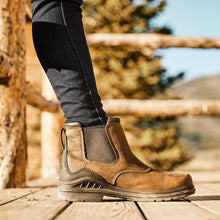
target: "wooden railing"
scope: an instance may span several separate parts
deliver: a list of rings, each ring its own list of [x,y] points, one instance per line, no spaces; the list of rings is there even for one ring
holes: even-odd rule
[[[43,154],[42,173],[44,177],[58,174],[60,151],[58,150],[59,136],[57,133],[62,125],[61,113],[57,102],[51,100],[52,95],[47,96],[48,84],[44,86],[43,92],[44,96],[38,92],[29,84],[24,82],[24,65],[25,63],[23,51],[24,45],[24,25],[25,9],[30,14],[25,5],[25,0],[20,0],[18,5],[16,0],[7,0],[3,0],[0,4],[0,88],[1,93],[0,104],[0,116],[1,120],[0,125],[0,145],[1,149],[0,166],[0,189],[9,186],[23,186],[25,181],[26,147],[24,103],[27,101],[27,103],[42,110],[42,125],[44,136],[48,139],[42,139]],[[114,100],[103,100],[104,108],[109,115],[125,115],[132,114],[144,117],[146,116],[159,117],[163,118],[177,116],[220,116],[220,100],[215,101],[211,100]],[[147,34],[92,34],[87,37],[89,45],[94,47],[105,46],[115,46],[122,45],[129,50],[138,50],[152,58],[156,49],[161,48],[178,47],[201,48],[205,49],[214,48],[220,48],[220,39],[211,39],[200,37],[178,37],[171,35]],[[15,22],[13,19],[18,13],[21,17]],[[20,32],[16,30],[20,24]],[[13,40],[18,43],[11,44]],[[50,170],[50,175],[46,172]],[[21,84],[20,88],[16,87]],[[50,154],[50,157],[46,156]]]

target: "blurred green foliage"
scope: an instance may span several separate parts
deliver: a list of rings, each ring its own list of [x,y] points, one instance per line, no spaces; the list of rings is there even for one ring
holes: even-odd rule
[[[115,98],[128,99],[163,99],[170,98],[163,92],[169,87],[178,79],[182,77],[182,73],[178,74],[174,77],[166,77],[166,71],[161,65],[161,57],[157,56],[151,59],[146,56],[143,52],[121,47],[114,48],[108,47],[99,47],[97,48],[91,48],[91,51],[99,92],[103,99]],[[92,33],[157,33],[170,34],[171,30],[166,27],[159,28],[152,25],[152,19],[163,11],[167,1],[159,0],[152,0],[144,1],[140,4],[135,4],[130,0],[85,0],[83,7],[83,17],[85,29],[87,34]],[[141,118],[134,116],[122,116],[122,124],[125,129],[130,144],[134,152],[139,158],[155,167],[153,168],[164,170],[170,170],[183,163],[189,159],[184,148],[178,141],[178,132],[174,125],[175,119],[163,120],[150,118]]]

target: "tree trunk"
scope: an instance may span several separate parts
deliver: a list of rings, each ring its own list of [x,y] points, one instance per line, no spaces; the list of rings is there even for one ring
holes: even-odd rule
[[[41,117],[41,148],[42,162],[41,173],[43,178],[57,178],[59,174],[61,158],[61,149],[62,151],[60,144],[60,131],[62,127],[64,122],[64,118],[63,113],[62,114],[60,107],[58,113],[42,112]],[[57,100],[54,92],[48,80],[45,75],[43,76],[42,91],[43,95],[46,99],[51,100],[57,102]]]
[[[21,187],[25,185],[26,154],[26,137],[25,114],[25,107],[26,103],[25,98],[25,33],[25,0],[1,0],[0,7],[0,54],[1,52],[0,68],[0,138],[0,189],[6,187]]]

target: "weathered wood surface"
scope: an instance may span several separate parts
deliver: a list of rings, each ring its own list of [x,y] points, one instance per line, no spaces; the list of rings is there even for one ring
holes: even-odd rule
[[[220,181],[219,183],[199,184],[197,184],[197,191],[195,195],[187,198],[189,199],[188,200],[192,202],[190,203],[197,205],[197,206],[207,210],[211,213],[212,213],[220,217]]]
[[[41,109],[43,111],[45,111],[53,113],[57,113],[59,111],[59,107],[58,103],[48,100],[45,98],[28,83],[26,83],[25,90],[26,88],[26,93],[27,103],[32,106]]]
[[[93,203],[82,203],[84,202],[76,203],[68,207],[65,211],[58,216],[57,220],[87,220],[85,219],[94,220],[104,220],[108,219],[115,220],[144,220],[143,216],[137,207],[135,203],[126,201],[117,201],[111,200],[113,201],[108,201],[100,203],[97,202]]]
[[[10,202],[20,198],[28,195],[31,194],[36,191],[40,189],[34,188],[9,188],[11,189],[6,189],[1,192],[0,195],[1,195],[0,200],[0,205],[2,205]]]
[[[11,59],[8,55],[9,54],[3,53],[5,52],[0,51],[0,80],[1,84],[2,84],[8,80],[11,76],[15,70],[15,67]]]
[[[116,198],[112,198],[106,197],[104,202],[87,203],[79,202],[71,203],[57,199],[56,187],[20,189],[11,189],[9,197],[6,193],[10,192],[6,189],[0,192],[0,198],[8,203],[0,203],[0,219],[9,220],[20,219],[47,220],[51,219],[66,220],[70,219],[91,220],[107,220],[128,219],[137,220],[141,219],[156,220],[160,219],[167,220],[183,220],[187,219],[192,220],[201,220],[203,219],[216,220],[220,219],[220,181],[218,175],[217,171],[214,179],[214,173],[201,173],[201,178],[199,178],[199,173],[192,173],[192,176],[195,176],[197,193],[179,201],[163,202],[133,202],[120,200]],[[206,182],[203,180],[209,180]]]
[[[145,117],[149,116],[154,117],[159,117],[163,118],[177,116],[220,116],[220,101],[210,100],[122,100],[117,100],[111,99],[113,100],[103,100],[104,108],[109,115],[135,115]]]
[[[172,35],[156,34],[140,34],[134,34],[130,33],[126,34],[108,33],[107,34],[103,33],[98,33],[96,34],[91,34],[87,35],[87,39],[90,46],[107,46],[116,47],[120,46],[133,47],[137,47],[141,48],[146,47],[150,48],[154,50],[160,48],[180,47],[195,48],[201,48],[205,49],[216,48],[220,48],[220,38],[212,39],[213,38],[197,37],[181,37]]]
[[[163,202],[153,203],[155,202],[144,203],[142,202],[138,203],[143,211],[147,219],[154,220],[162,219],[165,220],[184,220],[188,219],[193,220],[197,220],[208,219],[217,220],[218,218],[217,216],[213,214],[208,211],[196,206],[191,204],[191,203],[183,201],[180,201],[176,202],[169,202],[165,203]]]
[[[181,37],[172,35],[156,34],[149,34],[144,33],[144,34],[138,33],[140,34],[135,34],[129,33],[125,34],[107,33],[109,34],[101,33],[95,34],[88,34],[87,38],[89,46],[96,47],[116,47],[121,46],[119,47],[124,47],[128,50],[137,50],[141,52],[148,57],[151,58],[155,55],[155,50],[159,48],[181,47],[188,48],[201,48],[205,49],[216,48],[220,48],[220,38],[214,39],[202,37]]]
[[[47,188],[32,194],[31,194],[25,197],[23,197],[10,203],[8,203],[2,206],[0,206],[0,219],[14,219],[18,220],[31,219],[33,220],[37,219],[42,220],[50,219],[54,217],[59,214],[62,210],[69,206],[69,202],[64,201],[57,199],[56,194],[57,194],[56,189],[57,188]]]
[[[212,183],[220,183],[220,171],[215,171],[209,172],[205,171],[207,172],[191,172],[192,177],[195,183],[200,183],[198,184],[205,183],[205,184]]]
[[[64,118],[63,113],[62,113],[60,108],[59,107],[57,113],[43,112],[42,111],[41,118],[41,159],[42,157],[41,164],[41,173],[43,178],[50,178],[55,177],[59,175],[61,158],[61,154],[62,148],[60,142],[60,131],[61,129],[64,125]],[[54,92],[49,81],[44,74],[42,82],[42,93],[44,97],[55,102],[57,102],[57,100]]]
[[[102,100],[104,108],[108,115],[136,115],[144,117],[148,116],[153,117],[160,117],[162,118],[178,116],[220,116],[220,100],[142,100],[112,99],[107,100]],[[45,98],[39,93],[34,90],[31,86],[27,84],[26,86],[27,92],[27,100],[29,104],[42,110],[48,112],[55,113],[59,111],[58,104],[55,102],[49,101]]]
[[[15,187],[24,186],[25,180],[26,156],[26,143],[25,108],[26,104],[25,95],[25,40],[24,34],[25,26],[25,0],[1,0],[0,7],[0,83],[0,149],[0,189],[6,187]]]

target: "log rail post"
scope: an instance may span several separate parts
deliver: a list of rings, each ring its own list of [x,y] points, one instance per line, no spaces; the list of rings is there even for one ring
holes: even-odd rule
[[[50,177],[58,174],[60,152],[57,147],[58,143],[57,134],[63,123],[60,115],[58,106],[56,102],[49,101],[40,95],[29,85],[25,83],[25,21],[26,13],[31,17],[30,11],[26,4],[26,0],[1,0],[0,7],[0,108],[0,189],[7,187],[21,187],[25,185],[25,180],[26,160],[27,162],[25,111],[26,101],[30,104],[43,110],[51,113],[42,113],[42,125],[46,125],[42,131],[46,138],[50,136],[52,141],[48,141],[42,137],[43,160],[42,177]],[[189,115],[196,116],[202,115],[207,116],[220,116],[220,105],[219,101],[210,101],[206,100],[202,101],[167,101],[119,100],[106,100],[102,102],[109,115],[121,114],[124,115],[133,114],[145,117],[150,115],[156,117],[161,116],[162,118],[182,115],[187,116]],[[105,46],[123,46],[128,49],[139,50],[150,57],[154,57],[154,51],[159,48],[179,47],[200,48],[220,48],[220,39],[208,39],[199,37],[195,38],[183,38],[170,35],[148,34],[92,34],[87,37],[89,45],[94,47]],[[44,94],[47,99],[51,99],[53,95],[49,91],[45,83]],[[54,123],[47,123],[48,120]]]
[[[0,189],[7,187],[21,187],[25,185],[26,151],[26,136],[25,113],[25,107],[26,103],[25,94],[25,30],[25,8],[26,4],[25,0],[1,0],[0,7],[0,120]]]

